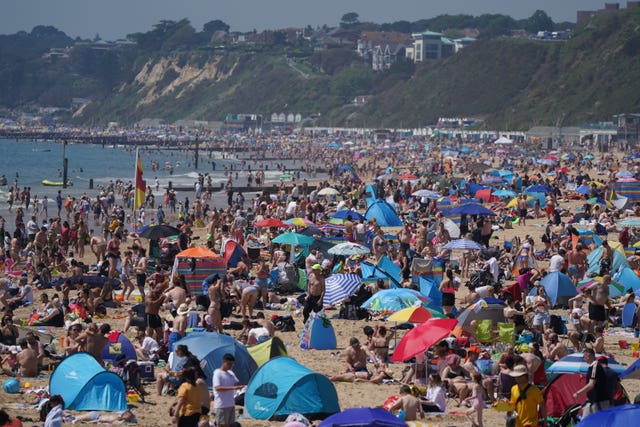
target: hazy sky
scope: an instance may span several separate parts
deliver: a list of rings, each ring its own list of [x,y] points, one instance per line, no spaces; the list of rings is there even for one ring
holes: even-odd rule
[[[465,13],[475,15],[486,13],[499,13],[509,15],[517,19],[529,17],[536,9],[543,9],[556,21],[576,21],[576,10],[591,10],[602,8],[606,0],[386,0],[178,0],[3,0],[0,16],[0,34],[11,34],[21,30],[30,31],[35,25],[51,25],[74,37],[92,38],[97,32],[104,40],[114,40],[135,32],[145,32],[151,30],[153,25],[164,19],[173,20],[188,18],[198,32],[204,23],[219,18],[231,26],[232,31],[243,31],[284,28],[290,26],[323,25],[336,26],[342,15],[348,12],[358,12],[361,21],[369,21],[379,23],[401,20],[413,21],[443,14]]]

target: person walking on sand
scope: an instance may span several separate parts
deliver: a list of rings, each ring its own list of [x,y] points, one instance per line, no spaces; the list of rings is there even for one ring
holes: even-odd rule
[[[542,421],[543,427],[547,427],[546,407],[540,390],[535,386],[529,383],[528,379],[529,377],[527,368],[523,365],[516,365],[509,375],[515,379],[516,383],[511,389],[511,397],[509,403],[516,413],[515,418],[515,427],[531,427],[538,426],[539,417]]]

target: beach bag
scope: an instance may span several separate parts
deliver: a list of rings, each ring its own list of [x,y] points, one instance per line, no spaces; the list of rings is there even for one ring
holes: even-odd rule
[[[273,321],[274,325],[276,329],[282,332],[295,332],[295,321],[291,315],[283,315],[281,316],[277,316]]]

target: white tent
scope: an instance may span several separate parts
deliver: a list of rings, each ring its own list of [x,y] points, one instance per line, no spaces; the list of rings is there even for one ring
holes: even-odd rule
[[[497,144],[513,144],[513,140],[508,138],[504,136],[499,137],[494,143]]]

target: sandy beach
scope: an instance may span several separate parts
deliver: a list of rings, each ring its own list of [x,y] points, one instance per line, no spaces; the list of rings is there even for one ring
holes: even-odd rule
[[[289,355],[307,367],[326,376],[344,371],[344,363],[339,352],[348,346],[350,337],[364,338],[362,328],[366,325],[384,324],[384,321],[356,321],[337,319],[331,319],[336,333],[338,347],[334,350],[304,350],[300,348],[300,334],[303,325],[301,316],[293,313],[296,320],[296,332],[276,333],[286,345]],[[400,386],[398,382],[386,384],[355,383],[337,382],[335,386],[338,393],[340,408],[381,406],[387,397],[397,394]],[[153,393],[146,397],[147,403],[136,403],[132,407],[140,426],[170,426],[168,408],[175,398],[168,396],[155,396],[155,384],[150,384],[145,387]],[[0,406],[13,415],[19,415],[30,421],[24,422],[24,426],[39,425],[36,411],[31,406],[37,398],[24,390],[25,379],[21,379],[21,394],[0,393]],[[519,226],[495,232],[491,245],[502,245],[517,236],[522,239],[526,235],[534,236],[537,246],[547,220],[541,218],[528,220],[526,226]],[[471,426],[471,422],[460,412],[453,399],[449,399],[447,405],[447,413],[422,420],[424,426]],[[630,333],[626,333],[616,330],[616,334],[606,333],[606,348],[620,363],[629,364],[634,361],[631,349],[620,349],[617,341],[640,342]],[[128,304],[116,309],[109,309],[107,317],[98,321],[109,323],[113,329],[121,329]],[[504,425],[504,414],[488,408],[484,413],[484,425],[489,426]],[[623,383],[632,401],[636,394],[640,393],[640,381],[626,379]],[[244,426],[261,426],[282,425],[283,423],[240,418],[239,422]],[[28,379],[34,388],[45,387],[48,383],[48,377]],[[395,379],[401,378],[404,364],[392,364],[390,368]],[[561,207],[574,210],[582,205],[581,201],[561,202]],[[205,241],[205,228],[195,228],[194,232],[201,239],[193,241],[197,244]],[[28,318],[31,308],[22,308],[15,313],[22,318]],[[458,304],[465,295],[467,289],[463,287],[456,295]],[[55,290],[35,291],[35,300],[39,302],[39,296],[43,291],[51,296]],[[95,260],[88,250],[88,255],[84,257],[83,262],[90,264]],[[45,329],[58,337],[63,334],[63,330]],[[284,313],[265,310],[265,317]],[[338,314],[337,310],[328,310],[327,315],[332,318]],[[567,310],[554,310],[553,313],[567,315]],[[608,237],[613,241],[617,241],[617,234],[611,233]],[[547,262],[542,260],[538,267],[547,268]],[[399,331],[396,340],[400,340],[405,331]],[[223,200],[220,192],[214,200]],[[27,404],[27,408],[18,408],[19,404]],[[387,327],[393,326],[393,322],[386,322]],[[596,171],[592,170],[592,176],[596,177]],[[169,218],[174,224],[176,218]],[[229,331],[233,336],[237,331]],[[506,285],[513,283],[509,280]]]

